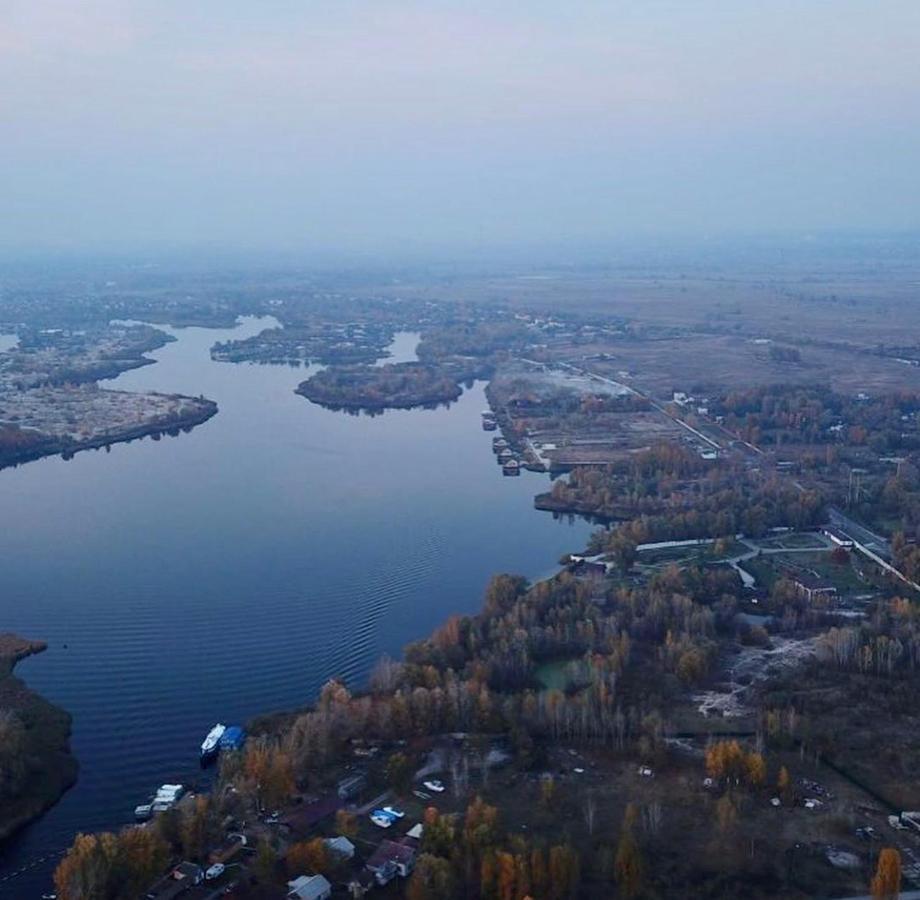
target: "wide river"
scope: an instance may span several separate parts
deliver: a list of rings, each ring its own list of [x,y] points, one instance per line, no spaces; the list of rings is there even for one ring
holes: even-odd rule
[[[426,634],[452,613],[477,611],[489,576],[506,570],[535,578],[552,571],[561,553],[583,547],[591,528],[585,522],[563,523],[533,509],[532,497],[549,484],[545,476],[502,477],[478,418],[486,404],[479,384],[449,408],[356,416],[327,411],[292,393],[305,371],[288,367],[214,363],[208,355],[214,341],[257,333],[267,323],[249,319],[232,330],[192,328],[174,331],[177,341],[154,353],[157,364],[125,373],[109,384],[114,388],[202,394],[219,402],[218,416],[179,438],[150,439],[79,454],[69,461],[51,457],[0,472],[0,505],[6,525],[0,533],[0,628],[49,642],[49,651],[21,663],[16,672],[34,688],[74,716],[73,748],[82,766],[78,783],[55,808],[0,849],[1,897],[34,897],[47,887],[54,858],[77,831],[110,828],[131,821],[132,810],[162,782],[199,777],[196,750],[214,722],[243,722],[254,714],[308,703],[326,679],[338,675],[359,686],[381,654],[398,655],[406,642]],[[403,333],[393,344],[394,358],[411,358],[415,340]]]

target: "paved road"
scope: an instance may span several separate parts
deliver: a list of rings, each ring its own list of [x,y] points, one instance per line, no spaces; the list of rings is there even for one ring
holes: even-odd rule
[[[828,513],[831,524],[859,543],[889,562],[893,556],[890,542],[883,537],[873,532],[861,525],[838,508],[830,506]]]

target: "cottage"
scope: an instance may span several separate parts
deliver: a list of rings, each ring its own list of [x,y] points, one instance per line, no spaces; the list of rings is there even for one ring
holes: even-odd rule
[[[288,882],[288,892],[287,897],[293,900],[329,900],[332,892],[332,885],[322,874],[308,876],[302,875],[293,880]]]
[[[380,885],[385,885],[397,875],[404,878],[410,875],[415,866],[417,851],[407,844],[398,843],[384,839],[366,863],[366,868],[373,874]]]

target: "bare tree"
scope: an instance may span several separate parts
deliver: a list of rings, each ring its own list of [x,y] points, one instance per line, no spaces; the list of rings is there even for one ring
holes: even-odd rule
[[[642,814],[643,827],[646,832],[651,835],[656,835],[660,830],[663,819],[663,812],[661,802],[655,801],[643,807]]]
[[[583,812],[585,824],[588,831],[589,835],[593,835],[595,830],[597,810],[597,805],[595,795],[590,791],[586,797],[584,803]]]

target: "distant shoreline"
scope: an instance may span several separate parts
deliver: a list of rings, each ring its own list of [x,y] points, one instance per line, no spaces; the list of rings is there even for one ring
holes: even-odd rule
[[[58,802],[64,794],[77,781],[78,764],[70,749],[71,715],[29,688],[12,674],[16,664],[25,658],[45,651],[48,645],[41,641],[30,641],[13,634],[0,634],[0,709],[12,711],[25,727],[26,776],[24,788],[10,799],[0,797],[0,843],[39,817]]]

